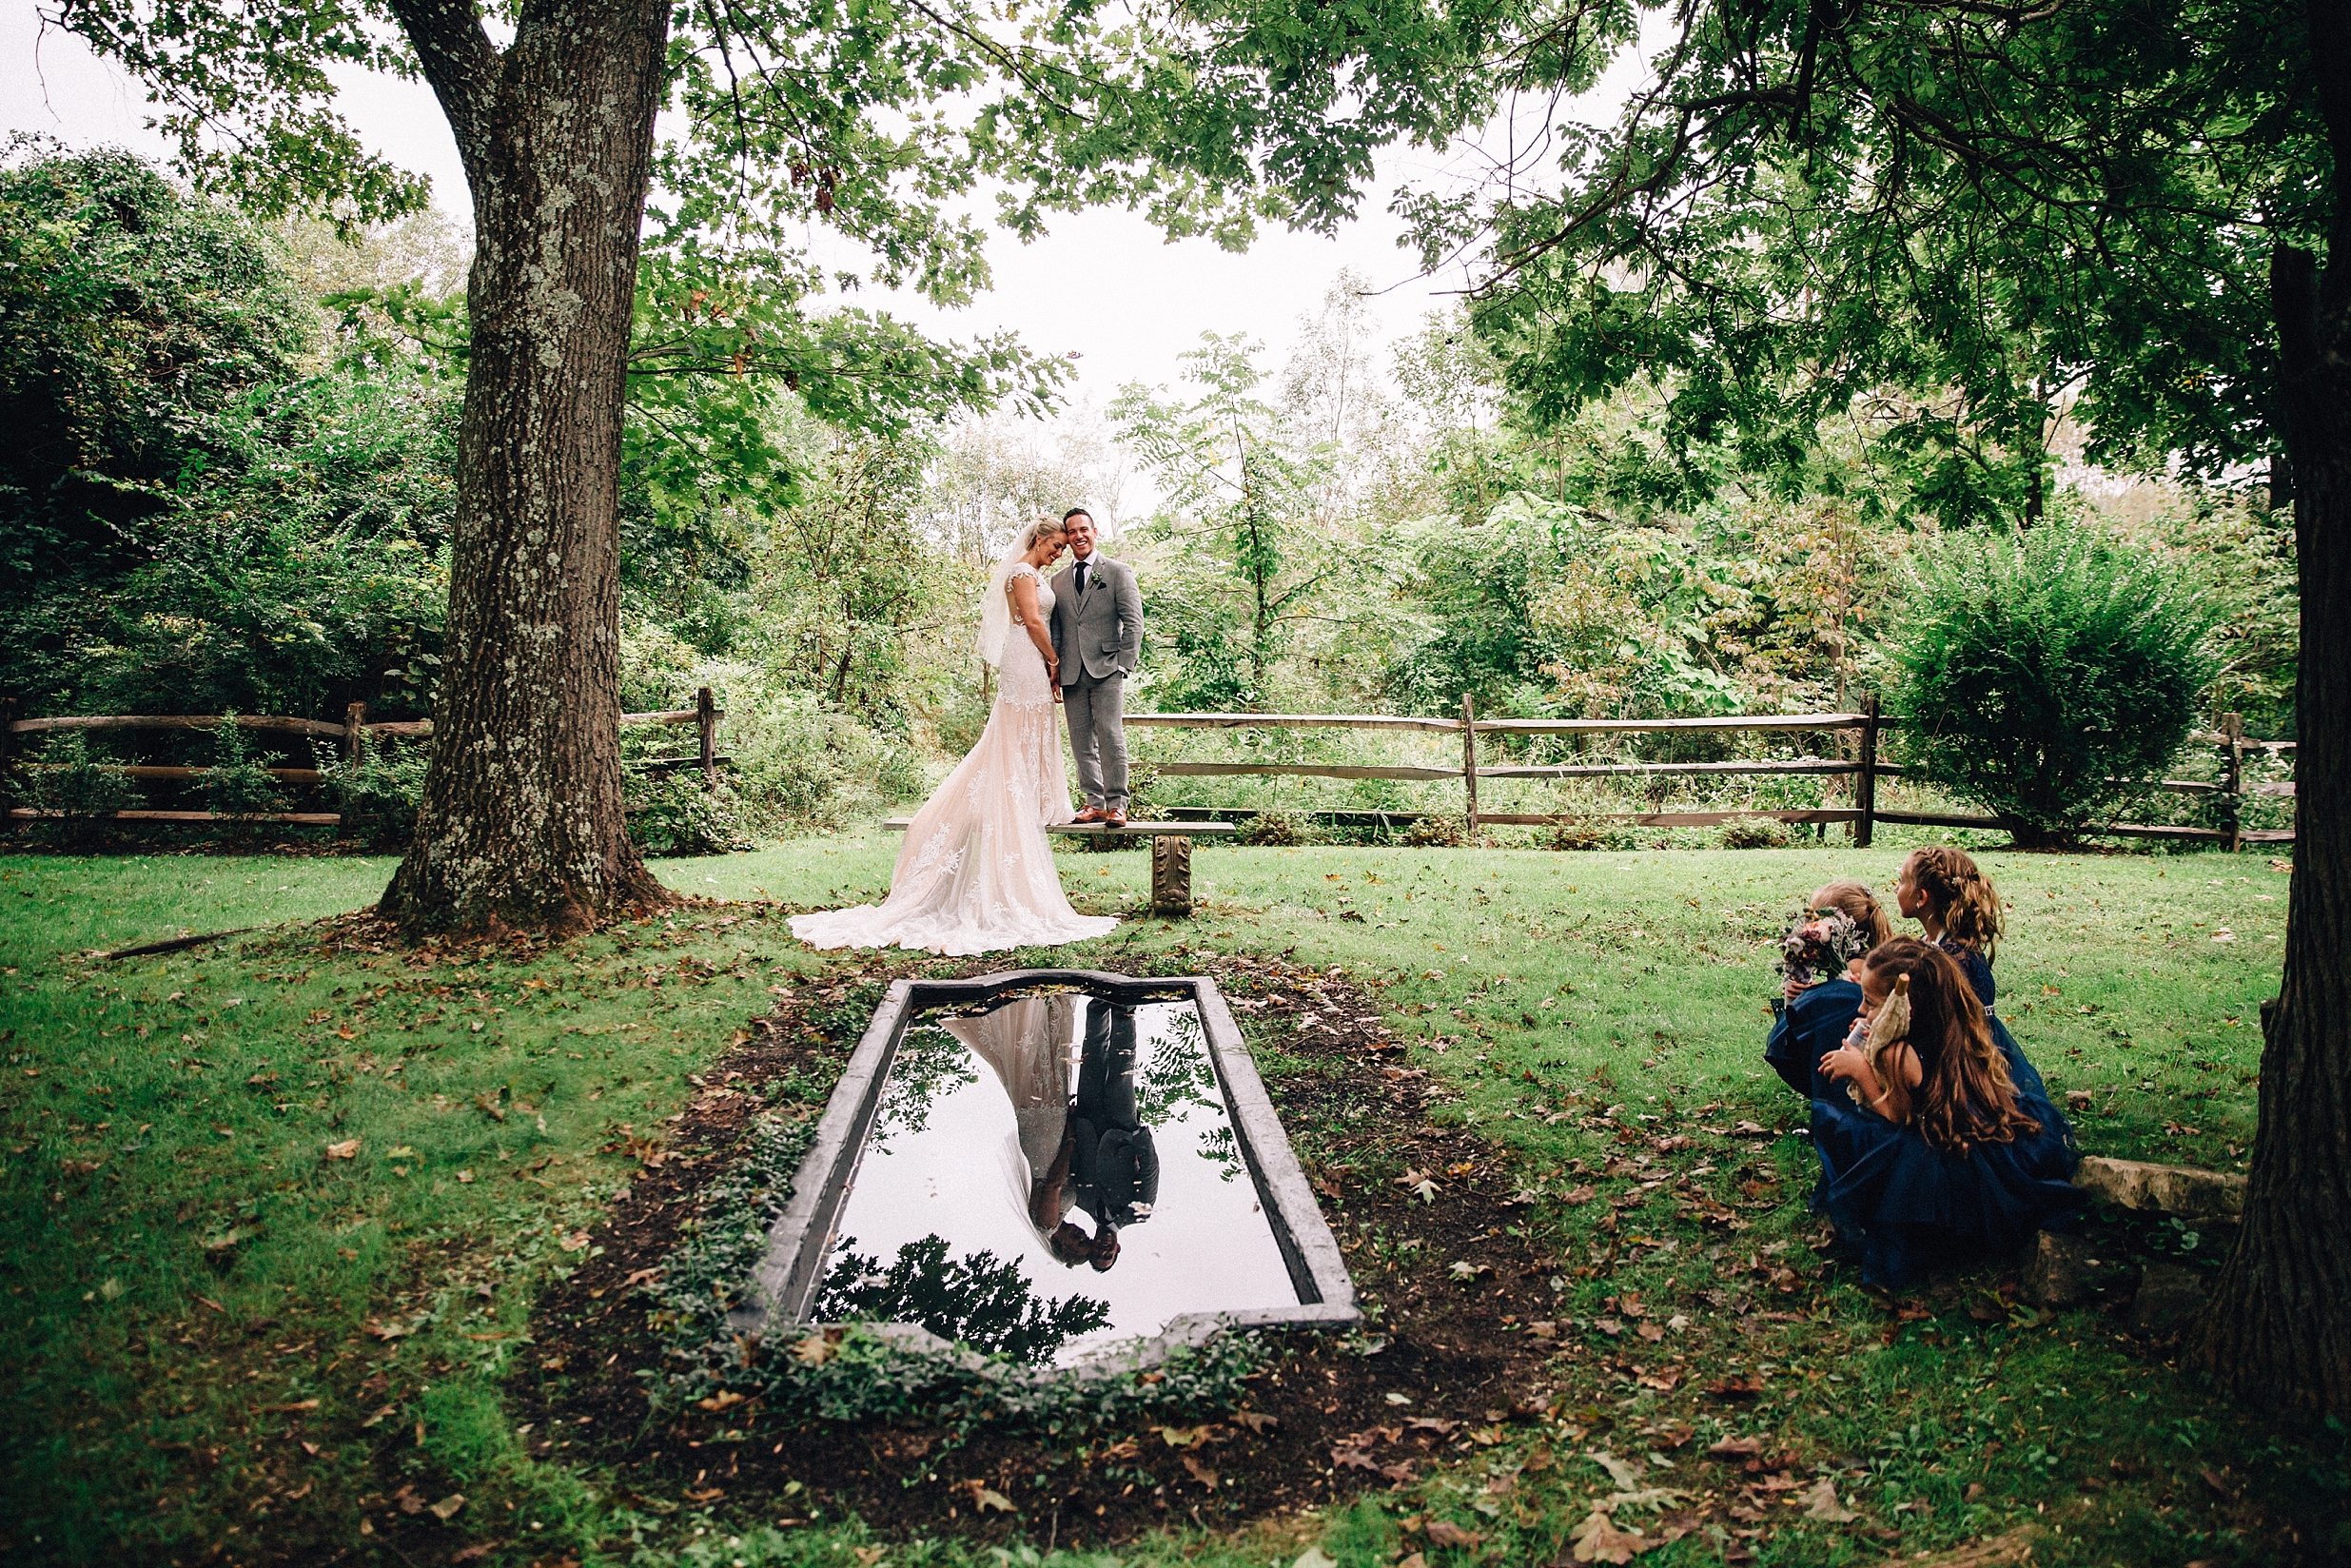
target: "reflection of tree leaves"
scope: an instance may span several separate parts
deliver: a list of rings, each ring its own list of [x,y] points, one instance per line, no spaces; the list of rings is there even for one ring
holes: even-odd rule
[[[1205,1133],[1199,1140],[1199,1154],[1202,1159],[1214,1161],[1218,1164],[1220,1180],[1229,1183],[1242,1174],[1244,1167],[1238,1148],[1236,1134],[1229,1123],[1222,1123]]]
[[[1111,1314],[1107,1303],[1080,1295],[1050,1303],[1038,1300],[1017,1259],[999,1263],[988,1249],[950,1262],[947,1242],[935,1234],[904,1245],[888,1270],[853,1252],[854,1238],[845,1238],[813,1308],[822,1321],[916,1322],[943,1338],[1035,1366],[1048,1363],[1067,1340],[1107,1326]]]
[[[1148,1062],[1139,1064],[1136,1088],[1138,1116],[1143,1125],[1155,1127],[1171,1122],[1183,1107],[1196,1105],[1223,1115],[1224,1107],[1197,1010],[1187,1006],[1172,1010],[1170,1030],[1160,1038]]]
[[[1199,1158],[1218,1163],[1221,1181],[1231,1182],[1244,1171],[1234,1132],[1207,1047],[1197,1009],[1185,1006],[1171,1010],[1169,1030],[1161,1037],[1148,1062],[1139,1065],[1136,1090],[1139,1118],[1146,1127],[1168,1127],[1194,1106],[1212,1114],[1217,1123],[1199,1136]]]
[[[978,1079],[977,1060],[963,1043],[935,1023],[910,1027],[895,1053],[875,1132],[877,1140],[886,1131],[900,1130],[915,1133],[925,1130],[930,1109],[939,1099]]]

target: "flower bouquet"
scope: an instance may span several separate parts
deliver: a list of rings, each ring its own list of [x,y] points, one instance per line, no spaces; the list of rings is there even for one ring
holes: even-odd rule
[[[1773,964],[1774,972],[1800,985],[1810,985],[1842,976],[1850,961],[1867,951],[1871,945],[1868,933],[1841,910],[1823,912],[1807,911],[1793,918],[1779,941],[1780,958]]]

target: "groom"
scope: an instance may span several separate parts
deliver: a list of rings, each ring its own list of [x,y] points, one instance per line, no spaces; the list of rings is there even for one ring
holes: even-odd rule
[[[1131,567],[1103,556],[1096,548],[1096,528],[1088,512],[1072,508],[1064,519],[1072,565],[1053,578],[1055,601],[1049,621],[1080,788],[1087,803],[1073,820],[1125,826],[1128,794],[1128,773],[1123,727],[1123,684],[1137,663],[1143,630],[1141,598]]]

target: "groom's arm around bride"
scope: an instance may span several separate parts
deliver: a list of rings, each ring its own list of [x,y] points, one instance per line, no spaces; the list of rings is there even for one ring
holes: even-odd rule
[[[1089,515],[1078,508],[1065,518],[1073,564],[1053,578],[1055,598],[1050,622],[1079,786],[1086,801],[1077,820],[1124,820],[1128,800],[1128,773],[1123,725],[1123,683],[1138,662],[1143,631],[1143,602],[1132,568],[1099,553],[1095,546],[1095,527]]]

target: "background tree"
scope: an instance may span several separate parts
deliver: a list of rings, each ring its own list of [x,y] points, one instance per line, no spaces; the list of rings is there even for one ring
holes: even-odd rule
[[[1109,410],[1125,442],[1165,488],[1153,533],[1178,546],[1172,564],[1188,581],[1171,604],[1178,655],[1196,666],[1222,665],[1215,676],[1200,667],[1178,683],[1196,696],[1224,698],[1221,706],[1259,709],[1269,697],[1273,674],[1296,625],[1314,612],[1317,598],[1338,576],[1340,560],[1320,530],[1322,496],[1336,470],[1338,446],[1321,431],[1302,429],[1293,414],[1252,394],[1264,378],[1253,362],[1256,343],[1207,333],[1202,346],[1182,356],[1200,396],[1185,403],[1166,402],[1137,384],[1125,389]],[[1223,648],[1231,633],[1239,634],[1239,648]]]

